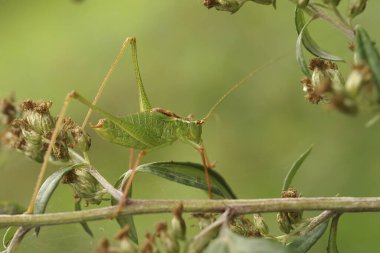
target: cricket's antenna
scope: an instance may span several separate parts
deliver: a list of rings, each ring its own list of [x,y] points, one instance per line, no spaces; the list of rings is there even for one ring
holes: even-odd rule
[[[208,119],[219,104],[229,95],[235,90],[249,79],[257,72],[269,66],[283,58],[283,56],[280,56],[280,57],[273,59],[270,61],[254,69],[250,72],[244,77],[232,86],[210,109],[207,114],[201,121],[203,123]]]

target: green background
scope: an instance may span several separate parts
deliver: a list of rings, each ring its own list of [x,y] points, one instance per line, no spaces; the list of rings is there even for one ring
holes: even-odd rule
[[[13,92],[19,100],[28,98],[54,101],[53,114],[58,112],[66,94],[74,89],[91,99],[124,40],[128,36],[137,36],[140,65],[145,86],[153,106],[167,108],[181,115],[193,114],[200,119],[219,97],[232,85],[253,69],[280,56],[280,60],[256,74],[223,102],[204,127],[203,137],[210,159],[217,162],[216,170],[222,174],[240,198],[266,198],[279,196],[283,178],[293,161],[313,143],[314,149],[292,184],[306,196],[379,196],[379,124],[369,129],[363,126],[371,116],[368,112],[353,118],[327,109],[323,105],[315,106],[304,100],[299,80],[303,78],[295,59],[296,34],[293,19],[293,4],[287,1],[278,1],[277,11],[269,6],[248,3],[235,14],[206,9],[199,0],[186,1],[170,0],[109,1],[93,0],[78,2],[67,0],[56,1],[0,0],[0,95],[5,96]],[[90,222],[96,238],[90,240],[77,224],[43,228],[38,239],[29,233],[18,252],[92,252],[100,237],[113,237],[118,228],[114,221]],[[27,206],[40,166],[19,153],[2,151],[1,156],[6,158],[0,169],[0,200],[11,200]],[[341,217],[338,238],[338,244],[341,252],[379,252],[380,214],[368,214],[346,214]],[[99,102],[100,106],[118,115],[122,115],[138,111],[137,93],[129,53],[117,69]],[[115,182],[128,166],[128,149],[104,142],[89,130],[94,140],[90,155],[93,165],[111,182]],[[146,175],[138,175],[135,181],[134,196],[138,198],[206,198],[205,193]],[[351,64],[351,56],[346,38],[324,22],[318,21],[311,28],[312,33],[322,46],[348,60],[343,69],[345,76]],[[200,162],[200,156],[189,146],[177,142],[171,146],[149,154],[143,162],[172,160]],[[366,12],[355,21],[367,28],[374,40],[379,39],[380,1],[369,1]],[[49,213],[73,209],[72,190],[66,186],[60,186],[48,207]],[[156,221],[171,218],[165,215],[137,216],[140,239],[147,230],[152,231]],[[87,109],[74,101],[70,106],[69,115],[80,123]],[[309,252],[324,252],[327,242],[326,236]],[[275,224],[275,214],[265,215],[273,233],[279,234]],[[59,167],[49,166],[48,174],[53,172]],[[92,122],[96,122],[98,115],[92,115]],[[346,1],[342,1],[342,11],[346,8]],[[192,218],[188,224],[197,224]]]

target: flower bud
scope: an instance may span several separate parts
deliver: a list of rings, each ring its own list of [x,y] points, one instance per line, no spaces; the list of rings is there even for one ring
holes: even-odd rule
[[[302,219],[303,213],[302,211],[299,211],[295,212],[289,212],[287,213],[287,217],[288,217],[290,222],[292,225],[295,224],[299,223]],[[281,194],[281,197],[284,198],[299,198],[300,196],[296,189],[290,187],[287,191],[283,191]]]
[[[23,117],[33,129],[37,132],[42,134],[46,133],[50,131],[54,128],[54,121],[51,115],[50,114],[49,110],[52,104],[52,102],[35,102],[31,100],[27,100],[22,103],[23,113]]]
[[[340,2],[340,0],[324,0],[322,1],[326,4],[330,4],[336,6],[338,6]]]
[[[108,240],[106,239],[102,239],[104,240],[101,240],[96,249],[96,253],[109,253],[109,251],[110,245]]]
[[[159,252],[157,247],[156,245],[155,238],[152,234],[148,233],[146,233],[145,236],[146,240],[142,246],[141,251],[141,253],[157,253]]]
[[[361,88],[367,85],[371,82],[372,78],[372,73],[368,65],[356,65],[352,70],[346,82],[345,87],[346,92],[352,97],[356,97],[358,94]]]
[[[138,251],[138,249],[136,245],[132,242],[130,240],[128,236],[129,232],[129,225],[125,225],[124,228],[119,231],[115,237],[116,240],[119,240],[120,243],[119,248],[120,251],[118,252],[129,253],[137,253]]]
[[[71,130],[71,134],[73,138],[74,142],[74,145],[78,147],[82,152],[84,152],[88,151],[91,145],[91,138],[81,127],[77,126]]]
[[[336,95],[332,97],[330,102],[331,106],[332,107],[337,109],[344,113],[354,115],[358,112],[358,107],[354,100],[351,99],[351,98],[343,96],[344,95]]]
[[[172,231],[173,229],[173,234],[176,238],[181,240],[185,240],[186,236],[186,224],[182,216],[183,209],[183,205],[181,204],[180,203],[173,211],[173,217],[171,221]]]
[[[348,10],[348,16],[352,19],[363,12],[364,11],[366,6],[367,0],[350,0]]]
[[[260,214],[254,214],[253,217],[253,221],[255,228],[259,231],[261,235],[266,235],[270,232],[269,231],[268,227],[263,218]]]
[[[179,246],[178,242],[175,237],[168,232],[166,223],[158,223],[156,227],[156,232],[160,239],[163,250],[165,252],[171,253],[175,253],[179,252]]]
[[[86,168],[79,168],[71,171],[64,177],[63,182],[65,184],[70,184],[74,190],[76,198],[85,199],[87,205],[89,203],[99,205],[103,199],[103,195],[106,194],[106,191],[94,177],[88,172]]]
[[[240,9],[244,3],[248,1],[252,1],[258,4],[269,5],[273,4],[274,6],[275,1],[273,0],[203,0],[203,5],[210,9],[214,7],[216,9],[220,11],[228,11],[232,13],[234,13]]]
[[[277,214],[277,222],[281,231],[287,234],[290,233],[293,228],[289,219],[287,215],[288,214],[284,212],[280,212],[278,213]]]
[[[299,8],[304,8],[305,7],[309,4],[309,0],[298,0],[298,3],[297,4]]]
[[[214,7],[216,10],[223,11],[228,11],[232,13],[233,13],[239,10],[240,8],[247,0],[204,0],[203,4],[209,9]]]

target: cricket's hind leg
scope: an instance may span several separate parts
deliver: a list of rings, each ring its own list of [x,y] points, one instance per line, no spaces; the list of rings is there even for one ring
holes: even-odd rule
[[[128,194],[131,188],[134,176],[135,176],[137,167],[138,167],[141,162],[142,158],[146,155],[147,151],[145,150],[143,150],[139,152],[137,157],[133,165],[134,166],[129,169],[132,169],[132,172],[126,183],[123,185],[122,189],[123,193],[118,205],[116,212],[112,216],[111,218],[117,217],[119,215],[125,204],[127,204],[128,198]],[[130,159],[130,161],[130,166],[132,163]],[[133,157],[132,153],[131,156],[132,157]]]

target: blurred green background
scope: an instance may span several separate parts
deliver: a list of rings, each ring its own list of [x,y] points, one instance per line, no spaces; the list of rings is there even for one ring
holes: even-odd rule
[[[380,192],[377,183],[380,176],[378,151],[379,147],[379,124],[368,129],[363,126],[371,116],[365,113],[355,117],[346,116],[334,111],[326,111],[323,106],[314,106],[305,101],[299,80],[302,76],[295,59],[295,45],[296,35],[293,22],[293,3],[279,0],[277,10],[267,6],[248,3],[234,15],[204,8],[200,0],[188,1],[168,0],[110,1],[94,0],[80,1],[0,0],[0,95],[5,96],[15,91],[17,99],[41,99],[54,101],[53,112],[58,113],[66,93],[74,89],[91,99],[124,39],[132,35],[137,37],[139,58],[142,75],[152,105],[170,109],[181,115],[193,114],[200,119],[221,95],[232,85],[253,69],[272,59],[282,56],[281,60],[262,70],[224,101],[204,128],[204,140],[210,159],[217,162],[216,170],[222,174],[240,198],[266,198],[279,196],[283,178],[293,161],[313,143],[315,148],[292,183],[306,196],[377,196]],[[76,225],[43,228],[38,240],[30,233],[17,252],[91,252],[100,238],[113,236],[118,228],[114,221],[90,222],[96,238],[91,239]],[[31,196],[40,165],[17,153],[1,151],[6,160],[0,169],[0,200],[10,200],[26,205]],[[340,222],[338,244],[341,252],[379,252],[380,214],[344,214]],[[98,105],[118,115],[136,112],[138,108],[136,87],[129,52],[113,75]],[[90,154],[93,163],[106,178],[113,182],[126,170],[128,162],[128,150],[105,142],[93,135],[93,145]],[[204,193],[150,176],[138,176],[135,181],[134,196],[138,198],[207,198]],[[351,63],[347,40],[324,22],[317,21],[311,29],[315,37],[324,47],[348,60],[346,71]],[[171,160],[200,162],[200,157],[191,147],[178,142],[173,145],[149,154],[143,162]],[[366,12],[355,21],[366,27],[375,40],[380,38],[378,11],[380,7],[380,1],[369,1]],[[47,209],[54,212],[73,209],[72,190],[66,186],[60,186]],[[136,217],[140,240],[146,231],[153,230],[155,221],[170,218],[164,214]],[[70,105],[69,114],[80,123],[87,109],[75,102]],[[324,252],[327,241],[326,235],[310,252]],[[267,218],[273,232],[278,234],[273,214],[267,214]],[[48,173],[54,172],[58,168],[50,165]],[[96,122],[98,115],[92,115],[92,122]],[[342,1],[343,12],[347,1]],[[190,220],[188,224],[196,224],[195,220]]]

